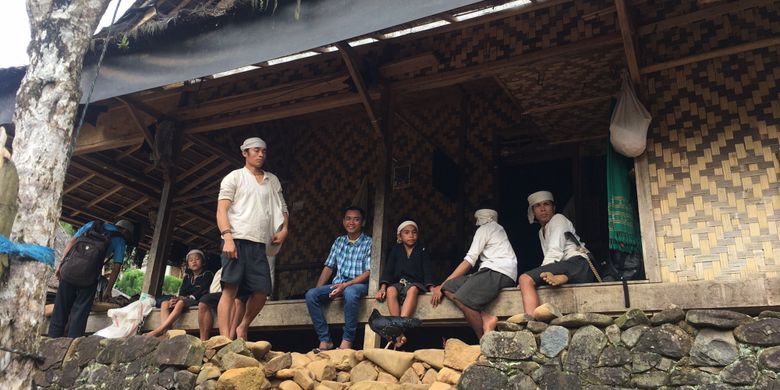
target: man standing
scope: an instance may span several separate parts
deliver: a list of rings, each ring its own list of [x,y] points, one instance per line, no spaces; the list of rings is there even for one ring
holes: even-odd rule
[[[94,280],[85,286],[77,284],[82,275],[89,275],[91,271],[86,269],[87,263],[79,262],[78,267],[73,268],[77,261],[83,261],[74,258],[71,252],[79,239],[83,236],[95,225],[96,221],[91,221],[82,226],[66,244],[63,258],[54,275],[59,279],[59,283],[49,327],[49,338],[63,337],[66,324],[68,328],[67,337],[74,338],[83,336],[85,331],[89,315],[95,296],[103,258],[94,259],[99,262]],[[133,235],[134,227],[130,221],[121,220],[113,224],[98,222],[103,225],[101,229],[110,235],[110,239],[107,244],[104,257],[113,259],[113,263],[107,285],[103,292],[101,300],[109,299],[124,259],[127,242],[130,242]],[[65,267],[74,274],[62,276],[61,271],[66,262],[74,262]],[[89,253],[80,249],[74,252]]]
[[[347,234],[337,238],[332,246],[316,287],[307,291],[306,296],[307,307],[320,342],[319,350],[328,350],[334,347],[323,311],[323,306],[335,298],[343,296],[345,325],[340,348],[345,349],[352,347],[358,323],[358,313],[361,298],[367,295],[370,266],[372,238],[366,235],[362,231],[365,221],[364,211],[357,207],[349,207],[344,211],[343,226]],[[326,284],[333,275],[335,270],[335,276],[331,284]]]
[[[236,337],[246,339],[250,324],[260,312],[272,290],[271,277],[267,256],[275,255],[288,234],[288,209],[283,197],[281,184],[276,176],[262,169],[266,156],[266,143],[257,136],[245,140],[240,149],[245,159],[245,166],[230,173],[222,180],[218,197],[217,216],[217,224],[223,239],[222,264],[222,294],[219,301],[217,313],[220,335],[230,337],[230,315],[239,287],[251,292],[244,315],[236,330]]]
[[[517,259],[511,244],[503,227],[497,223],[498,215],[496,211],[489,209],[480,209],[475,212],[476,223],[479,227],[475,234],[471,245],[464,259],[442,285],[432,288],[432,295],[431,303],[435,307],[441,302],[442,290],[446,297],[453,301],[464,314],[465,319],[474,331],[478,338],[495,329],[497,322],[497,317],[485,311],[487,307],[499,293],[502,288],[514,287],[517,276]],[[481,262],[479,270],[475,273],[466,275],[479,258]]]

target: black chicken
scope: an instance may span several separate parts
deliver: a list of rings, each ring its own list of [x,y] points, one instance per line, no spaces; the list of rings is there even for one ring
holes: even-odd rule
[[[368,323],[371,329],[378,334],[389,341],[385,348],[388,348],[391,343],[397,342],[397,338],[403,334],[407,330],[415,328],[421,325],[422,321],[416,318],[410,317],[388,316],[384,316],[375,308],[368,319]]]

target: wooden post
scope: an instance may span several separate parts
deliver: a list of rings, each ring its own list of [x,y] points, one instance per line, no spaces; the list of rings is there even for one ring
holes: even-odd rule
[[[456,231],[456,246],[457,256],[462,256],[464,248],[466,233],[465,229],[467,216],[466,207],[467,200],[466,195],[466,149],[469,125],[470,123],[470,99],[468,94],[465,90],[461,89],[462,98],[461,99],[461,126],[456,130],[458,142],[457,146],[458,182],[457,180]]]
[[[658,257],[658,252],[651,194],[648,160],[648,150],[634,160],[637,197],[637,207],[639,212],[640,226],[640,231],[642,243],[642,251],[645,269],[646,278],[652,282],[662,282],[661,278],[660,263]]]
[[[392,130],[393,106],[389,88],[384,88],[383,93],[383,118],[382,122],[383,136],[377,144],[381,158],[376,173],[376,185],[374,201],[372,234],[373,238],[371,266],[368,294],[369,298],[378,288],[385,256],[388,231],[386,228],[387,222],[386,206],[389,202],[391,189],[390,178],[392,171],[392,155],[393,149]],[[380,346],[381,337],[370,329],[366,323],[363,349],[376,348]]]

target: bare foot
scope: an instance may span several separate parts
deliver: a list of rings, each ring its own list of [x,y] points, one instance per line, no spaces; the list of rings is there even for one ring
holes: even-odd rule
[[[488,333],[496,329],[498,318],[495,316],[490,314],[484,313],[482,313],[483,331],[483,335]]]
[[[155,337],[160,336],[161,332],[156,330],[154,330],[143,334],[143,336],[148,337]]]
[[[394,345],[394,349],[398,349],[402,347],[408,340],[406,336],[402,334],[398,337],[397,338]]]
[[[568,277],[564,274],[559,275],[555,275],[549,272],[544,272],[540,274],[541,278],[551,286],[559,286],[564,284],[568,282]]]
[[[240,338],[246,341],[248,341],[248,330],[249,326],[244,324],[245,323],[240,323],[236,329],[236,338]]]
[[[341,349],[351,349],[352,347],[352,342],[344,340],[343,339],[339,347]]]

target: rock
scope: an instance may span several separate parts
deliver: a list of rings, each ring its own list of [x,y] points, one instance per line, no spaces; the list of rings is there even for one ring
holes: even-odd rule
[[[212,337],[203,343],[206,349],[211,349],[218,350],[227,345],[231,344],[234,341],[224,336],[218,335]]]
[[[85,367],[81,372],[76,381],[77,384],[94,384],[105,383],[109,380],[110,371],[108,367],[104,365],[97,363],[92,363]]]
[[[420,384],[420,378],[415,369],[414,368],[410,368],[399,378],[398,382],[402,384]]]
[[[614,346],[622,346],[621,335],[621,330],[617,325],[613,324],[605,328],[605,333],[609,342]]]
[[[157,374],[157,381],[156,383],[164,388],[170,388],[174,386],[174,375],[177,370],[172,367],[167,367],[162,371]]]
[[[360,350],[355,352],[355,357],[358,362],[363,361],[365,358],[362,350]]]
[[[734,330],[734,334],[739,341],[749,344],[764,346],[771,346],[780,345],[780,318],[763,318],[750,323],[744,324],[739,326]]]
[[[468,367],[463,373],[458,384],[458,389],[504,389],[508,387],[508,378],[500,371],[492,367],[478,364],[475,364]]]
[[[496,327],[495,331],[508,332],[513,332],[523,330],[523,326],[518,324],[506,321],[498,321]]]
[[[334,390],[344,390],[348,388],[349,386],[348,384],[339,382],[329,381],[321,381],[321,385]]]
[[[435,382],[438,374],[436,370],[432,369],[428,369],[422,378],[421,382],[424,384],[431,384]]]
[[[181,370],[174,373],[174,377],[175,387],[182,390],[190,390],[194,388],[196,384],[197,375],[192,373],[185,370]]]
[[[401,377],[406,370],[410,368],[414,359],[414,354],[409,352],[403,352],[385,349],[369,349],[363,351],[366,359],[371,361],[397,378]]]
[[[178,336],[182,336],[187,334],[185,330],[179,329],[170,329],[165,332],[164,338],[170,339]]]
[[[618,326],[621,330],[627,329],[634,326],[643,325],[651,325],[650,321],[646,314],[640,309],[630,309],[622,315],[614,320],[614,324]]]
[[[601,354],[597,366],[601,367],[605,366],[614,367],[621,366],[628,363],[632,361],[632,357],[628,349],[621,347],[617,347],[609,345],[604,348]]]
[[[50,382],[59,384],[62,387],[67,388],[72,387],[81,372],[81,370],[78,363],[78,359],[72,359],[68,360],[67,358],[63,363],[62,370],[56,370],[60,371],[58,380],[53,380]],[[75,339],[74,343],[78,341],[80,339]]]
[[[663,371],[667,371],[671,370],[675,363],[675,361],[665,357],[661,357],[661,361],[655,367]]]
[[[291,368],[302,368],[309,364],[312,360],[307,356],[303,354],[295,352],[292,352],[291,355],[292,361]]]
[[[523,373],[518,373],[508,379],[508,388],[512,390],[518,390],[535,389],[537,388],[536,384],[531,377]]]
[[[307,371],[302,369],[296,369],[293,377],[293,381],[304,390],[312,390],[316,384]]]
[[[258,367],[248,367],[244,368],[238,368],[225,371],[219,378],[217,382],[218,389],[231,390],[258,389],[265,389],[270,387],[270,384],[267,380],[262,369]]]
[[[347,372],[339,371],[338,373],[337,371],[336,381],[342,383],[351,381],[351,376],[349,372]]]
[[[528,321],[526,328],[532,332],[537,334],[543,332],[547,329],[548,325],[547,323],[539,321],[535,321],[531,320],[533,321]]]
[[[429,388],[429,390],[448,390],[454,387],[450,384],[442,382],[434,382]]]
[[[578,389],[582,388],[579,378],[575,374],[563,372],[558,364],[547,364],[540,367],[540,369],[533,373],[532,378],[538,385],[541,389]]]
[[[660,363],[662,359],[661,355],[655,353],[647,352],[632,352],[632,372],[637,373],[645,372],[655,367]]]
[[[271,350],[271,351],[267,352],[266,355],[263,360],[267,362],[268,361],[272,360],[274,358],[281,356],[285,354],[285,352]],[[313,351],[308,353],[313,355],[309,357],[312,360],[316,360],[316,354],[313,354]]]
[[[81,368],[95,359],[102,349],[101,341],[103,338],[99,336],[92,335],[87,337],[77,338],[73,344],[75,347],[75,357],[76,361]]]
[[[264,358],[266,354],[270,351],[272,347],[271,343],[264,341],[259,341],[255,342],[247,342],[246,345],[247,348],[255,359],[260,360]]]
[[[428,364],[432,367],[438,370],[444,367],[444,350],[440,349],[422,349],[414,351],[414,357],[418,360],[424,362]]]
[[[540,336],[540,346],[539,351],[546,356],[550,357],[554,357],[568,346],[569,342],[569,330],[561,326],[553,325],[548,327]]]
[[[284,354],[277,356],[273,358],[265,364],[264,369],[266,376],[272,376],[279,370],[291,367],[292,361],[292,357],[290,353],[284,353]]]
[[[599,329],[591,325],[589,325],[577,330],[574,334],[569,345],[568,352],[568,356],[564,365],[564,370],[572,372],[580,372],[592,367],[597,363],[601,352],[607,342],[606,337]]]
[[[247,349],[246,344],[244,340],[239,338],[239,339],[234,340],[228,344],[221,347],[218,351],[216,355],[217,359],[221,360],[223,356],[229,352],[231,352],[247,356],[252,356],[251,352]]]
[[[294,376],[294,374],[297,369],[289,368],[287,369],[282,369],[277,371],[273,376],[279,379],[292,379]]]
[[[654,371],[645,372],[640,374],[634,374],[631,378],[630,385],[638,388],[647,389],[657,389],[668,384],[669,380],[669,376],[666,372],[654,370]]]
[[[530,358],[537,350],[536,340],[531,332],[527,331],[507,332],[494,331],[486,334],[480,340],[481,352],[484,356],[491,358],[499,358],[515,360],[522,360]]]
[[[749,358],[740,358],[723,369],[720,374],[720,377],[723,382],[735,385],[748,385],[753,384],[758,374],[758,368],[755,362]]]
[[[590,325],[601,327],[606,327],[612,324],[613,320],[611,316],[595,313],[573,313],[555,319],[550,322],[551,325],[557,325],[574,328]]]
[[[369,382],[362,382],[354,383],[348,388],[351,390],[394,390],[398,389],[398,385],[396,384],[385,383],[376,381],[371,381]]]
[[[691,361],[694,365],[707,366],[715,366],[720,367],[728,365],[735,361],[739,355],[739,353],[736,342],[731,331],[723,331],[705,328],[698,333],[694,341],[693,346],[690,351]]]
[[[195,390],[217,390],[217,381],[215,380],[209,380],[195,387]]]
[[[687,385],[701,385],[715,382],[713,376],[709,374],[692,367],[678,366],[670,372],[669,380],[669,384],[674,386]]]
[[[157,348],[156,360],[159,365],[165,365],[181,367],[185,368],[191,366],[201,364],[205,350],[199,338],[189,335],[185,335],[162,341]]]
[[[38,366],[38,370],[45,371],[51,368],[60,368],[65,355],[73,341],[73,338],[66,338],[46,338],[40,343],[39,352],[46,360]],[[112,362],[108,361],[109,362],[99,362],[104,364]]]
[[[562,313],[558,309],[557,307],[550,303],[544,303],[536,308],[533,313],[533,319],[539,321],[545,322],[549,322],[556,318],[561,317]]]
[[[260,362],[254,358],[242,355],[233,352],[229,352],[222,357],[222,370],[228,370],[236,368],[253,367],[260,367]]]
[[[675,323],[680,321],[685,318],[685,312],[678,306],[671,304],[668,308],[656,313],[650,318],[650,322],[653,326],[657,326],[661,325],[665,323]]]
[[[780,347],[771,347],[763,350],[758,353],[758,363],[762,368],[771,370],[776,372],[780,370]]]
[[[198,385],[210,379],[215,379],[219,378],[221,374],[221,370],[216,366],[207,362],[201,369],[196,379],[196,384]]]
[[[761,312],[760,312],[758,317],[761,318],[780,318],[780,312],[776,311],[763,311]]]
[[[314,375],[314,379],[318,381],[329,380],[334,380],[336,377],[336,370],[329,359],[328,359],[311,362],[306,368]]]
[[[698,367],[698,369],[707,373],[715,375],[719,375],[722,370],[722,368],[720,367]]]
[[[358,364],[350,370],[351,381],[355,383],[359,382],[368,381],[374,381],[378,378],[378,373],[376,369],[373,364],[369,361],[363,361]]]
[[[647,331],[651,327],[643,325],[633,327],[626,330],[621,333],[621,340],[625,346],[629,348],[633,348],[636,344],[643,333]]]
[[[278,387],[279,390],[302,390],[302,388],[295,382],[291,380],[286,380],[282,382],[281,382]]]
[[[122,340],[121,344],[116,347],[115,361],[119,363],[127,363],[135,361],[145,356],[151,355],[160,345],[160,339],[153,337],[147,337],[139,335],[134,335]]]
[[[696,335],[698,331],[694,326],[683,320],[683,321],[678,322],[677,325],[679,327],[687,333],[692,336]]]
[[[522,314],[517,314],[510,317],[505,321],[508,322],[520,325],[524,325],[528,323],[530,321],[534,320],[534,318],[524,313],[520,313]]]
[[[752,321],[751,317],[745,314],[727,310],[689,310],[686,315],[686,322],[699,327],[709,327],[723,329],[732,329],[742,324]]]
[[[335,350],[324,351],[319,354],[328,357],[337,370],[342,370],[346,371],[358,364],[355,354],[356,351],[352,349],[333,349]]]
[[[755,389],[760,390],[775,390],[780,388],[780,379],[770,375],[767,375],[768,372],[763,372],[756,381],[755,385]]]
[[[444,366],[450,367],[460,371],[464,370],[467,366],[476,361],[480,354],[481,353],[479,345],[468,345],[458,339],[450,338],[445,342],[444,359]]]
[[[589,383],[614,386],[619,386],[625,384],[630,378],[630,373],[628,369],[620,367],[598,367],[586,371],[584,377],[585,381]]]
[[[441,382],[448,383],[452,385],[457,384],[461,377],[461,373],[448,367],[444,367],[438,372],[437,377],[437,382]]]
[[[418,377],[418,378],[422,378],[426,371],[426,367],[421,363],[419,362],[415,362],[412,364],[412,368]]]
[[[388,373],[380,371],[378,374],[377,381],[382,383],[393,384],[398,383],[398,379],[392,375]]]
[[[655,327],[648,330],[642,334],[634,349],[636,352],[653,352],[668,357],[678,359],[685,356],[690,352],[692,345],[691,336],[677,326],[669,324],[664,324],[659,327]]]

